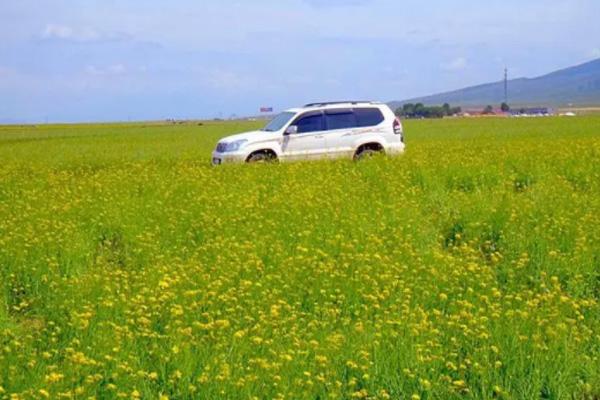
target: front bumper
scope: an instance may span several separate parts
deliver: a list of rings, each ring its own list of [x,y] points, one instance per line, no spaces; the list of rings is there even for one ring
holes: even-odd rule
[[[220,153],[216,151],[212,153],[211,160],[211,164],[216,166],[217,165],[236,163],[245,163],[247,156],[245,152]]]

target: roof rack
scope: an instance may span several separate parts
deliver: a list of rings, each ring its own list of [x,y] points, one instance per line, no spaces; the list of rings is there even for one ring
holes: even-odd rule
[[[334,102],[324,102],[310,103],[305,105],[304,107],[316,107],[332,105],[345,104],[353,104],[368,103],[373,104],[373,102],[371,101],[336,101]]]

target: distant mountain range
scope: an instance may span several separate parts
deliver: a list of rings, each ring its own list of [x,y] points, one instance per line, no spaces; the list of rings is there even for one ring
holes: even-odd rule
[[[508,81],[509,104],[513,107],[518,106],[552,106],[556,107],[579,106],[591,106],[600,105],[600,58],[580,65],[564,69],[536,78],[521,78]],[[447,102],[453,106],[476,107],[491,105],[497,106],[504,101],[504,82],[500,81],[424,97],[391,102],[390,106],[394,109],[406,103],[422,103],[426,105],[441,105]]]

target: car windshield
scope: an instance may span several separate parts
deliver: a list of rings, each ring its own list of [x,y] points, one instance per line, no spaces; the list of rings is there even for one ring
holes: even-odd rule
[[[268,132],[274,132],[278,131],[284,127],[296,114],[292,112],[283,112],[278,115],[269,122],[262,130]]]

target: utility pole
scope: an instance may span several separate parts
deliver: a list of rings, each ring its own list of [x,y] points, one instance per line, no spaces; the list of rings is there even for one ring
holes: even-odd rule
[[[509,69],[505,68],[504,73],[504,101],[507,105],[508,103],[508,70]]]

